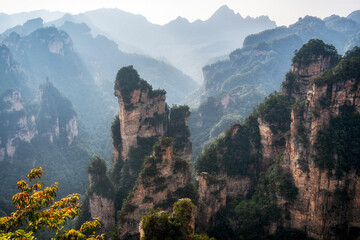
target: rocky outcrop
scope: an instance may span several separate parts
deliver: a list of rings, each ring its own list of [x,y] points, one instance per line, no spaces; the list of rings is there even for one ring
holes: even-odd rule
[[[193,188],[191,182],[191,170],[189,161],[175,155],[172,138],[162,138],[154,147],[153,153],[145,160],[144,167],[139,176],[133,190],[127,199],[127,201],[121,212],[118,227],[119,235],[120,239],[139,239],[139,226],[140,218],[153,208],[160,208],[166,212],[170,211],[174,202],[181,197],[188,197],[193,194]]]
[[[265,100],[244,123],[231,127],[224,136],[202,154],[197,163],[197,180],[199,184],[199,220],[203,220],[198,230],[205,231],[212,227],[212,220],[222,208],[222,216],[230,222],[230,228],[240,232],[238,237],[247,238],[254,229],[258,229],[258,236],[277,234],[285,228],[288,232],[301,230],[304,234],[317,239],[358,239],[360,235],[359,209],[360,179],[358,163],[360,111],[360,77],[358,69],[360,62],[360,49],[346,54],[340,62],[336,51],[333,46],[324,44],[321,40],[311,40],[294,55],[291,71],[287,74],[280,93],[271,94]],[[234,209],[228,203],[238,198],[243,199]],[[235,212],[239,213],[236,218],[229,217]],[[252,149],[249,153],[242,148]],[[250,156],[258,156],[247,161]],[[257,221],[258,216],[263,220]]]
[[[336,81],[328,81],[324,83],[320,81],[329,77],[323,76],[307,86],[308,91],[298,99],[303,103],[293,109],[290,135],[287,139],[286,149],[280,165],[291,172],[295,184],[298,189],[298,195],[294,203],[279,203],[283,208],[290,212],[290,220],[286,221],[287,226],[303,230],[309,235],[317,239],[336,239],[340,236],[359,238],[360,222],[358,218],[360,214],[359,206],[360,188],[360,178],[355,169],[350,167],[347,173],[339,174],[337,159],[342,157],[332,149],[323,149],[334,153],[328,156],[333,158],[335,168],[331,169],[319,165],[316,160],[322,150],[316,147],[319,143],[319,134],[332,126],[332,120],[344,115],[342,109],[347,106],[352,108],[356,111],[352,114],[360,113],[360,90],[356,76],[352,77],[350,72],[345,75],[341,75],[350,77],[340,78]],[[315,75],[309,75],[308,78],[312,79],[325,69],[319,66],[328,66],[329,59],[323,59],[321,63],[316,64],[319,68],[313,71]],[[337,68],[332,70],[334,75],[338,75],[340,71],[351,71],[351,65],[348,61],[348,69]],[[352,144],[349,142],[341,142],[337,144]],[[347,61],[345,58],[342,64]]]
[[[109,232],[115,223],[115,210],[113,194],[114,194],[114,189],[112,184],[106,174],[106,164],[104,160],[97,156],[91,159],[89,165],[87,169],[90,184],[86,196],[85,203],[82,210],[80,218],[83,218],[83,220],[91,220],[96,218],[100,220],[102,226],[100,231],[103,233]],[[85,213],[88,212],[89,216]]]
[[[32,140],[37,133],[34,115],[28,115],[24,109],[24,102],[20,92],[15,90],[7,90],[0,98],[0,124],[2,131],[0,138],[0,162],[8,158],[13,158],[19,145],[24,141],[28,143]]]
[[[40,107],[38,119],[37,121],[39,134],[44,137],[48,138],[51,143],[55,143],[60,141],[64,142],[68,145],[71,145],[74,140],[78,136],[77,117],[76,113],[74,110],[71,102],[66,98],[54,87],[52,83],[48,82],[40,86]]]
[[[114,224],[115,224],[115,220],[114,216],[115,214],[114,201],[113,199],[104,197],[100,195],[96,195],[95,193],[88,197],[89,205],[89,210],[91,218],[92,219],[100,219],[100,221],[102,225],[101,231],[104,232],[109,232]]]
[[[192,152],[192,143],[190,139],[190,131],[188,125],[188,119],[190,115],[189,107],[185,105],[181,106],[174,105],[170,110],[170,120],[169,124],[168,135],[174,139],[174,145],[177,155],[185,159],[190,161]]]
[[[120,131],[122,144],[121,155],[124,160],[127,160],[130,148],[138,146],[138,138],[148,138],[156,136],[163,136],[167,130],[167,107],[165,101],[165,91],[154,91],[150,85],[140,78],[136,71],[131,67],[123,68],[118,72],[115,87],[115,95],[118,99],[119,107]]]
[[[197,216],[198,230],[201,232],[206,232],[208,225],[209,227],[210,218],[216,215],[220,208],[226,206],[227,191],[226,184],[226,180],[224,176],[224,178],[211,176],[208,173],[204,172],[196,175],[196,180],[198,183],[199,202],[197,212]]]

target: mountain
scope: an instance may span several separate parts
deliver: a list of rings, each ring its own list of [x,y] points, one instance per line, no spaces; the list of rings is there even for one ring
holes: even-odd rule
[[[103,151],[105,155],[110,155],[111,147],[111,141],[109,135],[104,129],[108,128],[111,122],[104,120],[112,117],[115,111],[114,104],[106,102],[102,97],[102,92],[97,86],[92,75],[79,55],[74,50],[73,42],[67,33],[54,27],[39,28],[27,36],[21,36],[17,33],[13,32],[3,40],[3,44],[7,46],[11,51],[14,57],[19,63],[22,69],[30,80],[29,81],[34,89],[48,79],[67,97],[71,100],[77,113],[82,126],[88,134],[94,134],[94,138],[98,141],[89,140],[94,152]]]
[[[309,239],[336,239],[340,238],[357,239],[360,233],[357,223],[359,213],[357,208],[359,192],[357,187],[360,183],[359,172],[359,101],[356,100],[360,92],[359,85],[360,77],[359,73],[360,49],[356,48],[341,58],[334,47],[319,40],[310,40],[307,44],[303,45],[293,57],[292,66],[283,83],[281,93],[270,94],[242,123],[235,124],[200,156],[196,164],[197,180],[199,182],[198,225],[203,231],[218,239]]]
[[[164,91],[154,90],[131,66],[119,69],[115,83],[115,93],[118,99],[120,112],[115,118],[111,129],[113,138],[113,166],[107,176],[104,160],[94,159],[88,169],[91,184],[82,217],[103,217],[107,230],[115,223],[112,233],[114,239],[138,239],[140,232],[145,227],[140,218],[155,208],[162,211],[159,215],[167,219],[173,203],[179,198],[190,198],[196,205],[196,214],[192,215],[192,228],[197,232],[206,234],[217,239],[359,239],[358,215],[360,172],[359,158],[360,144],[360,108],[359,104],[360,84],[360,47],[355,48],[341,57],[334,46],[317,39],[311,39],[294,53],[290,70],[285,76],[280,92],[271,93],[246,119],[233,125],[201,154],[195,165],[196,185],[191,182],[190,156],[179,150],[189,145],[189,130],[186,124],[189,111],[188,106],[176,106],[169,110],[165,104]],[[171,229],[164,228],[163,236],[171,235]],[[120,211],[115,222],[114,217],[116,209]]]
[[[9,183],[17,181],[28,173],[28,170],[35,166],[44,166],[47,172],[44,176],[44,183],[51,184],[55,182],[60,182],[61,190],[58,195],[63,196],[74,192],[83,193],[87,182],[85,167],[86,167],[90,155],[84,147],[83,130],[78,128],[78,119],[71,102],[66,98],[56,89],[52,83],[48,82],[40,86],[39,97],[32,101],[25,101],[18,90],[10,89],[3,92],[0,97],[0,114],[1,122],[0,127],[1,131],[0,140],[0,161],[2,165],[0,172],[2,183],[0,190],[0,196],[5,199],[10,199],[12,195],[16,193],[17,188]],[[12,208],[1,209],[8,213]]]
[[[292,34],[296,34],[301,38],[303,42],[307,42],[310,38],[317,38],[327,42],[335,46],[342,53],[346,50],[345,47],[346,40],[353,34],[355,34],[360,31],[360,27],[359,23],[349,18],[343,18],[333,15],[322,20],[316,17],[308,16],[301,18],[295,23],[287,27],[280,27],[265,31],[261,33],[248,36],[244,41],[244,46],[248,46],[259,43],[263,41],[269,41],[281,38]]]
[[[192,133],[192,140],[194,144],[193,161],[195,161],[198,154],[233,123],[244,119],[252,110],[258,104],[271,92],[279,90],[282,79],[291,63],[292,54],[311,38],[324,39],[335,46],[343,52],[359,44],[360,25],[350,19],[333,15],[323,20],[314,17],[306,16],[288,27],[280,27],[247,36],[244,41],[244,47],[233,51],[226,60],[222,60],[210,65],[203,67],[204,82],[201,88],[188,97],[185,102],[192,106],[192,114],[188,122]]]
[[[78,22],[84,22],[90,26],[94,34],[102,34],[113,40],[118,44],[120,49],[126,52],[134,52],[139,54],[148,55],[160,59],[165,59],[172,65],[179,69],[200,83],[202,80],[201,71],[201,67],[207,63],[211,59],[225,54],[242,45],[243,40],[247,35],[271,28],[276,27],[275,23],[265,16],[254,18],[244,18],[237,14],[226,6],[222,6],[211,18],[205,21],[198,20],[192,23],[185,19],[180,17],[163,26],[150,23],[145,17],[125,12],[118,9],[99,9],[72,16]]]
[[[14,27],[8,29],[2,33],[2,37],[9,36],[12,32],[16,32],[17,33],[21,36],[25,36],[28,35],[34,31],[38,29],[43,27],[43,19],[41,18],[34,18],[36,19],[31,19],[27,21],[23,24],[22,25],[18,25]]]
[[[174,202],[181,197],[186,197],[188,193],[192,193],[191,198],[195,195],[191,181],[191,171],[190,162],[192,147],[190,140],[190,132],[187,124],[187,120],[190,114],[188,106],[174,106],[170,109],[165,101],[165,91],[152,89],[151,85],[141,78],[137,72],[132,66],[120,68],[117,74],[114,87],[119,106],[119,114],[115,117],[111,127],[113,142],[113,164],[107,176],[106,170],[101,173],[90,167],[89,176],[91,185],[86,198],[86,207],[83,209],[81,219],[85,220],[89,217],[99,217],[104,220],[105,228],[110,230],[115,221],[115,213],[119,210],[123,211],[118,216],[116,234],[120,237],[128,235],[138,236],[139,232],[138,222],[143,213],[149,210],[155,205],[169,210]],[[110,188],[115,190],[111,193],[101,188],[105,179],[109,179]],[[145,205],[140,205],[136,203],[148,201]],[[152,187],[144,192],[144,187]],[[100,166],[100,160],[95,160]],[[162,176],[157,176],[158,172]]]
[[[167,63],[145,56],[125,53],[119,50],[116,43],[101,35],[93,37],[90,29],[85,23],[79,24],[71,22],[65,22],[60,28],[69,34],[74,42],[74,47],[81,57],[84,62],[90,70],[98,85],[102,86],[103,91],[107,93],[103,96],[110,96],[113,91],[113,76],[119,68],[130,65],[134,66],[144,78],[148,79],[149,83],[156,89],[161,87],[167,91],[168,103],[173,104],[181,102],[186,96],[196,89],[199,85],[189,77]]]
[[[356,22],[360,23],[360,10],[356,10],[358,11],[355,11],[351,13],[346,17],[350,19],[351,19]]]
[[[44,19],[46,21],[52,21],[59,18],[65,14],[60,12],[54,11],[56,12],[52,12],[45,10],[35,10],[37,11],[23,12],[19,13],[11,14],[0,13],[0,33],[4,32],[5,30],[16,26],[17,25],[21,25],[25,23],[27,21],[31,19],[40,18]]]
[[[0,88],[0,94],[2,94],[5,90],[10,89],[15,89],[19,90],[29,97],[31,94],[29,80],[25,75],[19,64],[15,60],[9,48],[4,45],[0,45],[0,77],[1,81]]]

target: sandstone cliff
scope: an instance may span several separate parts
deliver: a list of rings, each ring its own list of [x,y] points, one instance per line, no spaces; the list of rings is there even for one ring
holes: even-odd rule
[[[115,189],[112,197],[115,211],[122,210],[124,219],[129,217],[129,221],[121,221],[121,239],[128,235],[138,234],[138,221],[143,214],[154,206],[167,201],[171,204],[180,197],[189,197],[184,191],[194,195],[190,179],[192,169],[188,163],[191,157],[192,145],[190,139],[190,133],[187,123],[190,112],[188,106],[173,106],[170,110],[166,103],[164,90],[153,90],[151,85],[141,78],[132,66],[128,66],[119,70],[116,77],[114,89],[119,105],[119,114],[115,117],[111,127],[111,133],[113,141],[113,165],[109,173],[111,181]],[[162,141],[153,148],[154,144],[162,137],[171,137],[168,149],[161,149]],[[131,192],[133,188],[142,189],[142,194],[148,194],[140,197],[136,195],[137,200],[132,199],[124,206],[123,201],[127,198],[133,198],[135,192]],[[139,185],[142,178],[146,176],[145,172],[153,171],[150,175],[155,174],[158,169],[160,176],[153,176],[145,181],[145,185]],[[98,201],[89,202],[89,209],[100,209]],[[165,161],[152,164],[151,161]],[[161,156],[164,150],[167,155]],[[131,201],[140,201],[135,204]],[[131,215],[124,214],[130,211]],[[154,179],[155,183],[151,183]]]
[[[201,155],[197,163],[197,179],[199,183],[199,203],[198,214],[200,222],[199,229],[219,238],[231,239],[239,237],[248,238],[259,238],[270,234],[276,237],[293,236],[306,238],[306,235],[318,239],[357,239],[359,235],[359,173],[359,110],[360,52],[358,48],[344,56],[340,62],[334,47],[319,40],[311,40],[295,54],[291,71],[287,74],[280,93],[271,94],[254,112],[244,123],[235,125],[221,138]]]
[[[191,182],[191,170],[189,161],[175,155],[173,145],[172,139],[167,137],[162,139],[154,146],[153,153],[144,161],[144,167],[137,180],[134,188],[128,197],[126,202],[119,216],[118,230],[120,239],[139,239],[139,226],[140,218],[153,208],[160,208],[168,212],[170,211],[174,202],[178,199],[184,197],[194,196],[193,189]]]
[[[115,85],[115,95],[118,99],[119,107],[120,131],[122,144],[121,149],[121,157],[125,160],[129,157],[130,147],[138,147],[138,138],[148,138],[156,136],[163,136],[167,129],[167,107],[165,101],[165,91],[158,90],[156,91],[145,81],[141,79],[135,70],[131,67],[127,68],[122,68],[117,75]]]
[[[89,178],[90,185],[86,195],[85,203],[81,215],[82,220],[89,220],[97,218],[101,221],[102,226],[100,231],[104,233],[109,232],[115,223],[115,218],[114,193],[114,188],[107,175],[106,174],[106,164],[104,160],[97,156],[90,160],[90,163],[87,170]]]
[[[358,219],[360,214],[359,203],[360,191],[359,193],[360,180],[357,165],[359,154],[351,155],[350,151],[357,151],[359,143],[359,134],[357,133],[360,108],[359,98],[360,94],[358,69],[359,65],[359,48],[342,59],[338,66],[322,74],[319,78],[314,78],[323,72],[331,59],[322,57],[301,71],[309,73],[306,78],[310,80],[308,84],[303,87],[307,89],[299,98],[300,104],[292,110],[291,116],[292,120],[290,134],[286,143],[286,149],[280,163],[282,167],[290,171],[294,179],[294,183],[298,189],[298,195],[294,203],[279,202],[280,206],[290,212],[289,220],[285,221],[285,225],[305,231],[308,235],[317,239],[334,239],[343,238],[354,239],[359,237],[360,223]],[[293,71],[297,68],[293,66]],[[340,147],[344,151],[339,151]],[[343,135],[339,136],[340,131]]]

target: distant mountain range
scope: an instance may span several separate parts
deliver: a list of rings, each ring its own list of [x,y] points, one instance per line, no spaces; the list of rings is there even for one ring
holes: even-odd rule
[[[150,23],[146,18],[140,15],[131,14],[117,9],[100,9],[72,16],[77,22],[84,22],[91,26],[93,33],[99,33],[104,34],[118,43],[121,50],[149,55],[156,58],[164,59],[193,78],[198,81],[202,81],[201,67],[210,61],[210,59],[227,54],[234,49],[242,46],[242,42],[247,35],[259,32],[263,30],[276,27],[275,23],[265,16],[254,18],[249,17],[243,18],[238,12],[237,14],[226,6],[222,6],[206,21],[197,20],[191,23],[186,19],[180,17],[162,26]],[[65,20],[71,17],[65,14],[64,21],[60,19],[48,24],[62,24]],[[101,29],[100,33],[97,29]]]
[[[235,122],[245,118],[269,93],[279,89],[284,76],[289,69],[294,51],[313,38],[322,40],[327,43],[335,46],[342,54],[356,46],[360,46],[360,24],[359,19],[360,11],[355,11],[345,18],[333,15],[322,20],[316,17],[306,16],[288,27],[279,27],[247,36],[244,41],[244,46],[232,52],[227,59],[205,66],[203,70],[205,80],[201,88],[195,92],[185,101],[192,106],[192,114],[189,121],[194,146],[193,151],[193,162],[202,150]]]
[[[0,15],[0,33],[5,30],[18,24],[23,24],[27,20],[40,17],[46,22],[46,26],[54,25],[58,27],[62,25],[67,21],[78,23],[86,23],[91,29],[93,35],[101,34],[116,42],[121,50],[125,52],[147,55],[162,60],[171,64],[200,83],[202,79],[201,67],[220,56],[225,56],[234,49],[241,47],[244,39],[247,35],[260,32],[260,31],[276,27],[275,22],[270,20],[267,16],[262,16],[255,18],[248,17],[244,18],[238,13],[236,13],[225,5],[217,10],[210,18],[204,21],[198,20],[191,23],[185,18],[179,17],[164,25],[151,24],[144,16],[132,14],[118,9],[100,9],[75,15],[56,12],[38,11],[27,13],[20,13],[16,15],[8,15],[4,14]]]

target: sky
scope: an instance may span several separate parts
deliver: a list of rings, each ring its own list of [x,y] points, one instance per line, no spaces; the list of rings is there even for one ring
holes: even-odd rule
[[[219,7],[226,4],[237,13],[239,13],[244,17],[248,16],[255,17],[263,15],[269,16],[271,20],[276,21],[277,25],[288,25],[296,22],[298,18],[307,15],[316,16],[322,18],[335,14],[342,16],[346,16],[354,10],[360,10],[360,0],[100,0],[4,0],[0,0],[0,11],[9,14],[26,11],[45,9],[52,11],[70,12],[74,14],[100,8],[118,8],[125,11],[145,16],[150,22],[160,24],[165,24],[179,16],[185,17],[191,22],[198,19],[205,20],[209,18]]]

